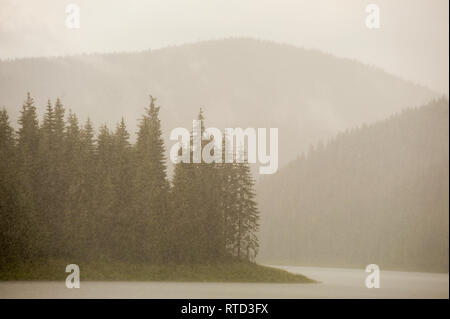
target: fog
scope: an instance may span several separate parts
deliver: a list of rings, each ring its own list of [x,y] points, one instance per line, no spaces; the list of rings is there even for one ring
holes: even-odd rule
[[[306,1],[282,0],[223,1],[219,0],[205,1],[201,0],[137,1],[78,0],[71,2],[80,5],[80,29],[66,29],[65,24],[66,17],[65,6],[69,3],[56,0],[28,1],[1,0],[0,8],[0,58],[65,55],[79,53],[137,51],[205,40],[244,36],[290,44],[302,47],[319,49],[338,56],[353,58],[365,63],[378,66],[392,73],[429,87],[438,92],[448,94],[448,57],[449,53],[448,32],[448,0],[425,1],[421,0],[376,1],[380,8],[381,29],[372,30],[365,27],[367,1],[357,0],[338,1],[334,0]]]
[[[440,94],[426,88],[394,76],[378,68],[365,65],[357,61],[340,58],[315,50],[308,50],[289,45],[246,38],[237,38],[204,42],[138,53],[96,55],[53,58],[26,59],[9,62],[0,62],[0,105],[5,106],[10,116],[12,125],[16,126],[26,92],[30,92],[35,100],[38,114],[42,118],[48,98],[54,101],[58,96],[66,108],[75,112],[83,124],[89,117],[97,128],[105,122],[112,129],[123,116],[134,142],[143,109],[148,105],[148,93],[157,97],[160,110],[162,133],[168,150],[173,143],[169,139],[171,130],[177,127],[191,128],[200,107],[204,110],[206,125],[220,129],[240,127],[279,127],[279,164],[284,165],[309,149],[310,145],[330,138],[342,131],[383,119],[405,108],[423,105]]]
[[[349,269],[298,267],[279,267],[294,273],[305,274],[321,282],[317,284],[298,284],[226,283],[132,282],[83,282],[80,289],[67,289],[62,282],[0,282],[0,298],[124,298],[203,299],[208,298],[271,299],[284,298],[288,299],[299,298],[362,298],[366,299],[377,298],[448,298],[449,294],[448,286],[449,282],[449,274],[436,274],[405,272],[381,271],[380,289],[369,289],[364,286],[366,274],[363,269]]]
[[[380,29],[366,27],[366,1],[174,1],[74,1],[80,8],[80,28],[67,28],[64,2],[48,0],[40,2],[0,0],[0,281],[0,292],[0,297],[72,297],[201,298],[205,297],[292,298],[448,298],[449,202],[448,1],[379,1]],[[204,159],[193,164],[191,159],[216,141],[206,134],[208,127],[223,131],[227,128],[277,128],[277,171],[262,177],[249,161],[228,163],[219,155],[213,163]],[[62,292],[65,266],[69,264],[81,268],[84,290]],[[184,146],[172,152],[175,158],[189,158],[187,163],[168,157],[175,142],[168,137],[175,128],[185,128],[187,144],[195,140],[191,122],[197,120],[195,148]],[[382,269],[382,289],[371,290],[364,287],[365,265],[376,264]],[[285,266],[263,267],[262,263]]]

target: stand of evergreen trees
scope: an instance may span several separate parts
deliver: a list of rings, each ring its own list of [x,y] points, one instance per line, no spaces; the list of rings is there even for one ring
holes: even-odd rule
[[[263,178],[258,186],[258,202],[262,217],[261,230],[259,236],[262,250],[259,259],[267,263],[297,264],[330,267],[350,267],[362,269],[368,264],[375,263],[382,269],[417,271],[449,272],[449,103],[447,98],[440,98],[420,107],[410,108],[381,121],[343,132],[326,143],[319,143],[307,153],[274,174]]]
[[[96,137],[92,123],[88,120],[84,125],[80,125],[75,114],[69,112],[67,118],[61,101],[57,99],[54,107],[49,100],[43,119],[40,124],[32,97],[28,94],[22,109],[17,132],[12,129],[5,109],[0,111],[0,267],[18,262],[45,262],[54,259],[68,259],[72,262],[103,260],[152,263],[192,263],[221,261],[235,258],[253,260],[258,250],[257,232],[259,215],[255,201],[254,184],[248,163],[176,164],[172,181],[167,177],[165,152],[157,106],[153,97],[140,121],[136,143],[132,144],[123,118],[113,132],[104,124]],[[204,120],[201,112],[198,119]]]

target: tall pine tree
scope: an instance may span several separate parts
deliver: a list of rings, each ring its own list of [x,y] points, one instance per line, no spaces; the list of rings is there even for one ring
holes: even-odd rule
[[[136,258],[146,261],[155,262],[160,262],[166,259],[165,253],[166,237],[167,232],[168,206],[167,202],[169,187],[166,174],[166,167],[163,142],[159,114],[159,107],[155,106],[156,99],[150,95],[150,104],[148,108],[140,121],[135,150],[135,163],[136,175],[134,185],[135,196],[134,197],[134,212],[131,218],[132,223],[134,247],[134,253]]]

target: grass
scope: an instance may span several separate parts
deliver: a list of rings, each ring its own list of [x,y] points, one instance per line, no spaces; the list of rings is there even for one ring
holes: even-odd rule
[[[275,283],[313,283],[316,282],[302,275],[290,273],[286,271],[249,262],[232,262],[212,264],[155,265],[147,264],[132,264],[116,262],[91,262],[89,263],[80,263],[80,279],[91,281],[164,281],[187,282],[232,282]],[[21,280],[65,280],[68,275],[65,271],[67,264],[60,261],[55,261],[51,262],[34,264],[28,264],[4,265],[0,271],[0,281]]]

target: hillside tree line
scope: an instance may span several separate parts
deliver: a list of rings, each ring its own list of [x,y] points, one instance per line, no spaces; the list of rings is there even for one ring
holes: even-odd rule
[[[449,105],[447,98],[440,98],[420,107],[407,109],[382,121],[343,132],[327,142],[311,146],[310,151],[280,170],[277,174],[264,178],[258,186],[258,202],[262,217],[260,237],[261,253],[258,257],[266,262],[277,263],[364,268],[368,264],[375,263],[382,269],[449,272]]]
[[[123,117],[112,132],[106,125],[101,126],[97,135],[90,120],[81,125],[73,112],[67,112],[58,98],[53,106],[49,99],[43,119],[39,121],[33,98],[28,94],[22,108],[17,132],[11,127],[6,109],[0,110],[0,267],[18,262],[43,262],[59,259],[68,259],[72,262],[103,260],[150,263],[188,263],[211,262],[235,259],[253,260],[258,252],[257,236],[259,215],[255,200],[254,183],[248,163],[175,163],[173,178],[168,178],[158,107],[153,96],[140,121],[136,141],[133,145]],[[198,118],[204,122],[202,111]]]

